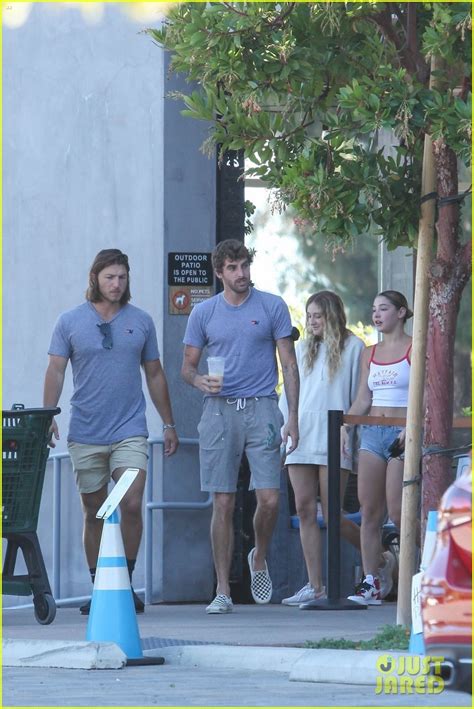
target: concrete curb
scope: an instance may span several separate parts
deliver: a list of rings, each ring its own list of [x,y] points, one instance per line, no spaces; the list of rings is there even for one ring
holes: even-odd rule
[[[124,653],[115,643],[83,642],[68,641],[16,640],[8,639],[3,641],[3,665],[7,667],[44,667],[70,669],[119,669],[125,666],[127,659]]]
[[[158,655],[164,658],[166,664],[198,667],[286,673],[290,681],[294,681],[365,685],[374,686],[381,673],[379,664],[390,656],[394,665],[398,665],[398,659],[408,653],[343,650],[248,646],[210,645],[201,646],[184,645],[165,647],[144,651],[144,656],[152,657]],[[126,664],[126,655],[115,643],[62,641],[18,640],[3,640],[3,665],[7,667],[45,667],[69,669],[122,669]]]
[[[407,653],[345,650],[285,648],[283,647],[254,647],[216,646],[180,646],[159,649],[159,654],[164,657],[167,664],[198,667],[281,672],[289,675],[289,680],[294,681],[353,684],[375,686],[377,678],[381,676],[378,666],[382,658],[389,655],[397,662],[399,657]],[[151,650],[144,653],[148,655],[157,654],[158,650]]]
[[[298,648],[237,646],[208,645],[204,646],[181,646],[167,647],[145,651],[145,655],[152,656],[157,654],[165,658],[165,663],[169,664],[199,667],[235,669],[244,669],[260,671],[269,671],[289,673],[294,664],[308,651]]]
[[[380,673],[378,666],[382,658],[389,654],[397,662],[402,653],[382,651],[378,652],[374,651],[341,650],[331,649],[322,649],[320,650],[307,650],[305,655],[292,668],[289,679],[295,681],[304,681],[334,683],[369,685],[375,685]]]

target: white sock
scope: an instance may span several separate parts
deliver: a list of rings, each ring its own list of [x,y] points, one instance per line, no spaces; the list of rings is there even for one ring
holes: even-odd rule
[[[365,580],[367,583],[373,586],[374,584],[374,579],[373,575],[369,574],[370,575],[366,575]]]

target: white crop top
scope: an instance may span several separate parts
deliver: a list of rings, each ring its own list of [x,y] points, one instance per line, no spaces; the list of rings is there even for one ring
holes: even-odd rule
[[[400,361],[386,363],[379,363],[374,360],[376,345],[373,346],[369,363],[368,387],[373,392],[372,403],[373,406],[387,407],[407,407],[408,403],[408,388],[411,364],[409,356],[411,348],[411,343],[405,355]]]

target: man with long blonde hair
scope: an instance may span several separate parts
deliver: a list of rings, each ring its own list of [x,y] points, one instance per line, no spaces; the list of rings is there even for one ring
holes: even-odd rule
[[[128,569],[131,580],[141,539],[143,525],[141,510],[147,463],[147,428],[141,374],[143,368],[151,399],[163,422],[165,455],[172,455],[177,449],[178,443],[166,378],[160,362],[154,322],[147,313],[129,303],[131,297],[128,256],[117,249],[104,249],[98,253],[90,269],[86,302],[60,316],[55,326],[49,349],[49,362],[44,383],[44,407],[56,407],[62,392],[67,364],[71,361],[74,383],[68,439],[68,449],[72,460],[84,516],[83,542],[92,582],[94,582],[103,521],[96,519],[96,513],[107,497],[107,487],[110,480],[118,481],[128,467],[139,468],[139,474],[121,502],[121,526]],[[144,603],[134,592],[135,611],[143,613]],[[53,421],[51,447],[59,437],[57,423]],[[82,614],[87,615],[90,609],[90,601],[80,608]]]

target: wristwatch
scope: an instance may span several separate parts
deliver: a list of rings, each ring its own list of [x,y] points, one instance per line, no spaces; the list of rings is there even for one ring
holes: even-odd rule
[[[167,429],[175,429],[176,427],[176,425],[174,424],[163,424],[163,431],[165,431]]]

